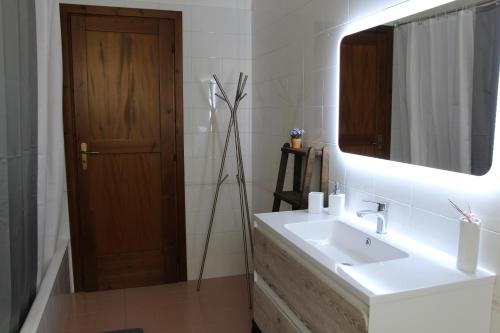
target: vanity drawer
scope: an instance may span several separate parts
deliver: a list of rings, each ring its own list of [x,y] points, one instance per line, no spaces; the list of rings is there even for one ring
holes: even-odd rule
[[[368,332],[368,319],[364,312],[354,306],[310,270],[289,254],[258,228],[256,228],[254,235],[255,256],[254,260],[255,270],[269,286],[286,304],[290,309],[312,332],[324,333],[364,333]]]
[[[262,332],[263,333],[300,333],[300,332],[291,321],[279,308],[279,307],[258,284],[254,284],[254,320]]]

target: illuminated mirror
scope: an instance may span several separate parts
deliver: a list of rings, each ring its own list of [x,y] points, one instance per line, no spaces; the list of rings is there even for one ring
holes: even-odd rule
[[[475,175],[484,175],[491,168],[498,92],[500,45],[500,7],[498,2],[458,1],[344,37],[341,43],[340,66],[340,100],[339,147],[344,152]]]

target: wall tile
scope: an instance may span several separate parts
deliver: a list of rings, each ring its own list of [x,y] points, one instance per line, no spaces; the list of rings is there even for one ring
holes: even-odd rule
[[[492,256],[491,257],[491,253],[500,253],[500,234],[495,232],[484,229],[482,229],[481,234],[481,238],[479,260],[479,265],[493,272],[497,272],[500,271],[500,260]]]
[[[223,43],[219,47],[221,48],[223,56],[226,58],[241,59],[249,59],[251,54],[251,50],[249,46],[251,40],[249,36],[243,35],[223,34]]]
[[[337,144],[330,144],[328,145],[330,152],[330,168],[329,170],[330,180],[334,182],[339,182],[345,189],[346,179],[346,166],[343,160],[340,155],[340,150]],[[328,111],[324,111],[325,113]]]
[[[417,180],[413,181],[413,192],[412,203],[414,207],[425,210],[451,218],[457,217],[456,211],[451,206],[448,200],[451,200],[462,206],[463,203],[460,195],[447,187],[434,185],[432,179],[427,179],[425,180]]]
[[[240,12],[238,9],[228,8],[221,8],[201,6],[192,6],[192,31],[199,31],[221,33],[228,33],[235,34],[239,33],[239,22]]]
[[[358,165],[348,164],[346,167],[346,185],[349,187],[364,191],[365,192],[373,193],[374,185],[374,177],[372,174],[366,173],[364,168],[359,167]]]
[[[240,71],[247,75],[251,76],[251,61],[249,60],[234,59],[224,58],[222,65],[222,75],[221,79],[226,83],[233,83],[233,84],[238,82]]]
[[[450,254],[456,256],[457,252],[459,229],[459,224],[458,219],[451,219],[416,208],[411,210],[411,225],[408,231],[412,238],[432,246]]]
[[[498,204],[500,196],[500,190],[498,189],[483,192],[479,195],[474,193],[473,191],[469,191],[465,190],[466,193],[463,194],[463,203],[469,203],[478,217],[482,219],[482,226],[498,233],[500,233],[499,213]]]
[[[338,40],[340,30],[336,29],[325,31],[314,37],[314,39],[313,70],[326,69],[334,67],[337,64],[335,63],[336,57],[336,44]]]
[[[305,131],[304,138],[310,141],[316,141],[320,140],[322,131],[323,121],[323,107],[313,107],[305,109],[304,118],[304,129]]]
[[[324,106],[323,109],[323,113],[322,136],[322,141],[332,144],[338,144],[338,128],[336,123],[337,115],[337,106],[332,107]]]
[[[372,0],[368,1],[364,0],[349,0],[349,20],[354,20],[362,18],[367,16],[376,12],[403,2],[407,1],[409,0]]]
[[[408,204],[412,203],[412,183],[410,179],[405,175],[400,175],[388,172],[386,173],[380,172],[374,179],[374,194],[387,198],[391,198],[394,200],[404,204]]]
[[[324,76],[323,99],[323,106],[329,107],[333,107],[333,108],[337,107],[339,103],[337,93],[339,88],[337,83],[336,74],[336,68],[332,68],[324,70]]]
[[[222,48],[219,46],[223,45],[224,38],[224,34],[218,34],[214,32],[197,31],[191,33],[192,37],[192,56],[197,58],[218,57],[222,57],[224,54]]]
[[[192,53],[192,33],[187,31],[184,31],[183,34],[183,56],[186,57],[191,57]]]
[[[207,58],[193,58],[192,63],[192,78],[194,82],[200,82],[205,83],[213,80],[213,74],[215,74],[219,77],[223,76],[222,75],[222,58],[214,57]]]
[[[314,71],[310,72],[304,72],[304,107],[321,107],[323,102],[324,72],[320,71]]]
[[[348,20],[349,14],[349,0],[339,0],[335,1],[329,0],[320,0],[318,1],[313,1],[314,4],[321,20],[321,29],[326,30],[339,25],[344,24]]]
[[[351,212],[355,212],[360,210],[373,209],[373,204],[365,201],[373,201],[377,198],[374,195],[368,192],[348,186],[345,187],[346,201],[346,210]],[[375,221],[375,219],[372,220]]]
[[[392,200],[387,199],[386,197],[376,196],[376,202],[384,202],[388,204],[388,231],[394,231],[401,234],[406,234],[411,233],[411,219],[410,221],[411,213],[411,206],[407,204],[403,204],[399,202]]]

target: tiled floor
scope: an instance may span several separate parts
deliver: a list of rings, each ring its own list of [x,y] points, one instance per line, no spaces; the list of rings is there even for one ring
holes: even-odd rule
[[[73,294],[71,301],[71,314],[65,326],[65,333],[90,333],[129,328],[143,328],[145,333],[249,333],[251,329],[251,312],[248,307],[245,276],[237,276],[224,278],[204,280],[201,291],[197,293],[195,281],[184,283],[110,291]]]

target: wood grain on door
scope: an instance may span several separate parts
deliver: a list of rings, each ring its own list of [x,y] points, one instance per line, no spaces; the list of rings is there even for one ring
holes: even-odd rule
[[[345,37],[341,44],[340,75],[340,92],[339,145],[342,151],[361,155],[389,159],[390,151],[390,143],[392,92],[393,27],[377,27],[372,29],[364,31]]]
[[[179,62],[180,42],[178,33],[180,17],[169,12],[162,18],[162,12],[98,7],[62,5],[64,50],[65,56],[65,83],[73,89],[64,95],[73,101],[72,105],[65,103],[65,127],[73,136],[66,135],[66,152],[75,157],[68,165],[75,167],[75,172],[68,171],[68,188],[74,187],[74,195],[70,195],[70,210],[72,222],[72,238],[76,237],[79,248],[75,256],[78,264],[81,288],[85,290],[116,289],[179,281],[186,279],[185,256],[184,184],[182,140],[182,66]],[[73,120],[73,127],[67,124]]]

